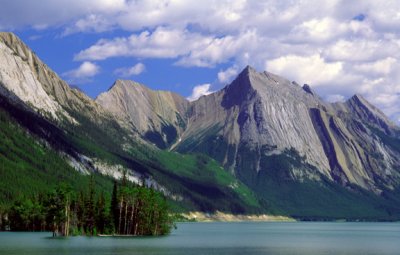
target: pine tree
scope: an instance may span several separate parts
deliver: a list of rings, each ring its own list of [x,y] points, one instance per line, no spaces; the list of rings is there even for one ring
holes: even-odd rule
[[[96,213],[96,228],[98,232],[102,234],[105,233],[106,227],[108,223],[108,219],[107,214],[105,203],[104,193],[101,193],[96,206],[97,215]]]
[[[94,202],[95,196],[94,183],[94,179],[93,175],[90,176],[89,189],[89,193],[87,198],[85,202],[85,232],[90,235],[94,235],[95,225],[95,206]]]
[[[114,184],[113,189],[111,202],[110,209],[111,216],[114,230],[114,232],[118,232],[119,214],[119,210],[118,205],[119,207],[118,192],[118,184],[116,180],[114,180]]]
[[[51,229],[53,233],[53,236],[57,236],[60,232],[63,233],[62,228],[62,224],[66,221],[65,206],[65,200],[63,191],[59,188],[56,189],[50,193],[46,204],[48,209],[47,214],[47,222],[49,222],[51,226]]]

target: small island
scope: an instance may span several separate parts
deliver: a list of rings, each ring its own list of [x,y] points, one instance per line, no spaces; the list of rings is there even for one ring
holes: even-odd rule
[[[29,198],[25,197],[16,200],[9,209],[6,220],[3,219],[3,225],[7,225],[10,231],[52,231],[53,237],[64,236],[75,236],[79,235],[92,236],[156,236],[168,234],[174,225],[167,201],[163,194],[151,188],[134,184],[128,181],[125,173],[120,181],[115,180],[111,197],[106,197],[104,193],[97,194],[94,183],[94,178],[90,178],[90,182],[86,191],[75,192],[68,184],[61,184],[53,190],[46,194],[40,194]]]

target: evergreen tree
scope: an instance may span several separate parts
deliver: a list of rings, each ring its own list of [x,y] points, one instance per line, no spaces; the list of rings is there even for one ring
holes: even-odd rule
[[[115,232],[118,228],[119,218],[119,210],[118,191],[118,184],[117,180],[114,180],[114,183],[112,195],[110,213],[111,211],[111,216],[114,230]]]
[[[108,224],[108,220],[106,207],[104,195],[102,192],[97,202],[96,209],[97,213],[96,214],[96,225],[98,233],[105,233]]]
[[[86,213],[85,212],[85,196],[83,192],[81,191],[75,205],[76,219],[77,223],[76,224],[77,231],[78,233],[84,235],[85,233],[85,227],[86,223],[85,218]]]
[[[91,175],[89,185],[89,193],[87,198],[85,202],[85,230],[86,234],[91,235],[93,235],[95,230],[95,206],[94,202],[95,196],[94,183],[94,179],[93,175]]]
[[[48,208],[46,220],[50,224],[52,232],[53,232],[53,236],[56,236],[63,232],[62,230],[62,226],[65,221],[66,221],[65,206],[65,201],[64,192],[59,188],[56,189],[49,194],[48,200],[46,202],[46,207]]]

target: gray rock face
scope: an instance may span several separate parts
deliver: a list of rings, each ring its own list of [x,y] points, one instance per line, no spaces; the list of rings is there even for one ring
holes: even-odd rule
[[[74,124],[79,124],[74,118],[70,116],[69,112],[74,111],[100,123],[104,117],[108,116],[105,111],[87,96],[77,89],[73,89],[45,64],[16,36],[12,33],[0,32],[0,93],[6,97],[14,96],[18,98],[38,112],[46,117],[60,121],[65,119]]]
[[[176,149],[181,152],[200,151],[210,155],[221,162],[234,173],[244,167],[249,175],[264,169],[262,161],[263,155],[280,154],[286,150],[293,149],[298,152],[305,162],[315,167],[326,177],[344,185],[355,184],[378,193],[381,187],[392,188],[399,183],[399,151],[384,142],[389,139],[399,142],[394,134],[398,134],[398,128],[380,111],[358,95],[341,104],[329,104],[322,101],[308,85],[301,87],[283,78],[267,72],[259,73],[248,66],[231,84],[222,90],[191,103],[189,113],[188,124]],[[246,161],[247,167],[243,165],[243,151],[251,152]],[[313,178],[312,173],[303,173],[296,176]]]
[[[189,103],[186,99],[174,93],[166,91],[153,91],[142,85],[131,81],[127,81],[117,80],[110,90],[101,94],[96,98],[96,102],[101,105],[119,119],[121,124],[139,133],[146,139],[161,148],[166,148],[172,145],[175,141],[179,139],[181,134],[186,127],[186,113]]]
[[[312,121],[309,115],[309,108],[316,107],[320,103],[318,99],[307,93],[300,87],[282,78],[266,72],[258,74],[253,68],[247,67],[232,84],[215,94],[204,97],[192,103],[188,127],[182,137],[182,141],[178,149],[184,151],[188,148],[196,148],[191,144],[187,144],[187,140],[202,144],[202,134],[211,134],[216,137],[222,137],[224,142],[237,153],[240,144],[245,144],[252,150],[257,150],[259,154],[261,149],[264,145],[275,146],[277,151],[282,151],[286,148],[294,148],[302,154],[307,156],[307,161],[316,166],[323,172],[327,174],[329,170],[328,160],[324,153],[323,148],[313,127]],[[228,153],[222,157],[224,165],[233,169],[235,168],[235,160],[237,156],[229,157]],[[254,170],[258,171],[261,166],[257,163]]]

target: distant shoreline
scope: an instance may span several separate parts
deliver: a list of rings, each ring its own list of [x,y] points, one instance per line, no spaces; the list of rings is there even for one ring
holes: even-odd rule
[[[298,220],[290,217],[284,216],[268,215],[264,214],[258,215],[238,215],[227,213],[225,213],[218,211],[214,213],[209,213],[199,212],[194,212],[182,213],[181,216],[185,219],[190,222],[242,222],[246,221],[259,222],[294,222]]]
[[[288,216],[260,214],[261,215],[245,215],[241,214],[237,215],[218,211],[214,213],[208,213],[195,211],[193,212],[181,213],[180,215],[181,219],[179,219],[175,222],[381,222],[396,223],[400,223],[399,220],[370,219],[349,219],[341,218],[337,219],[319,218],[310,219],[304,218],[293,218]]]

